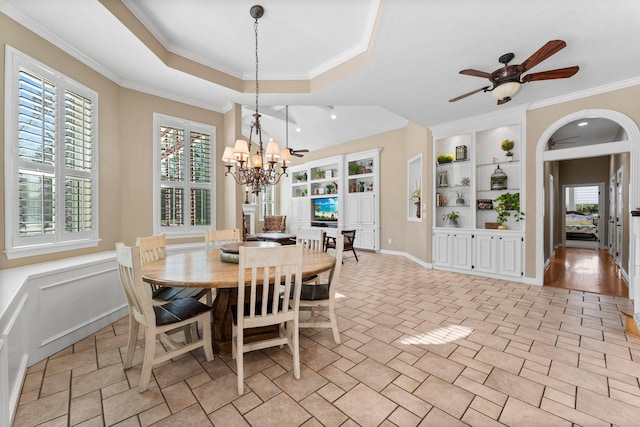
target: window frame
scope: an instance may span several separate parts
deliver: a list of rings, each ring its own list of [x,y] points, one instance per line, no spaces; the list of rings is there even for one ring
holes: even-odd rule
[[[4,159],[5,173],[5,253],[8,259],[14,259],[98,246],[99,242],[99,182],[98,157],[99,149],[98,117],[98,93],[58,71],[6,44],[5,51],[5,104]],[[56,99],[55,150],[53,166],[43,165],[42,169],[31,167],[26,170],[35,171],[47,171],[53,174],[55,182],[55,207],[56,223],[55,232],[49,235],[31,236],[20,236],[19,225],[20,201],[17,197],[19,193],[21,163],[19,157],[19,84],[21,71],[25,71],[38,77],[52,82],[56,88]],[[92,105],[91,136],[91,172],[72,170],[65,167],[65,108],[64,95],[67,90],[90,100]],[[91,179],[91,230],[73,233],[66,232],[65,197],[65,179],[82,177]]]
[[[275,185],[266,185],[264,190],[258,194],[257,200],[259,207],[259,220],[264,221],[265,215],[277,215],[276,207],[277,205],[277,193]],[[272,213],[267,213],[266,210],[267,205],[271,205],[272,209]],[[271,200],[267,200],[268,193],[272,194]]]
[[[216,222],[216,126],[209,125],[160,113],[153,113],[153,229],[153,234],[159,234],[164,233],[169,238],[195,237],[202,236],[206,229],[215,228]],[[184,140],[189,142],[191,131],[210,134],[210,157],[209,161],[210,173],[210,182],[206,184],[190,182],[187,173],[184,182],[185,206],[189,206],[190,189],[195,188],[206,189],[210,190],[210,201],[211,223],[206,225],[191,225],[190,217],[184,217],[184,226],[161,226],[161,219],[160,197],[162,188],[161,171],[161,146],[160,142],[161,134],[161,126],[170,126],[185,129]],[[186,149],[185,154],[185,163],[189,164],[190,153]]]

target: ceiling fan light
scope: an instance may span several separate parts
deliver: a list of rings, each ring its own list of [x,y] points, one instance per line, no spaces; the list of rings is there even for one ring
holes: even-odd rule
[[[520,90],[521,84],[520,82],[505,82],[493,89],[492,93],[495,98],[499,100],[512,97]]]

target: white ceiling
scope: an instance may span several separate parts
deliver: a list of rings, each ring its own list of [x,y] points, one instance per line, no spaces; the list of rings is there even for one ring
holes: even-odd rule
[[[526,1],[504,0],[322,0],[262,0],[266,15],[259,21],[260,80],[309,80],[364,52],[371,42],[370,56],[362,68],[310,93],[267,93],[261,89],[260,98],[263,132],[284,144],[283,105],[290,105],[289,146],[312,150],[403,127],[409,120],[426,127],[524,104],[543,105],[594,91],[640,83],[640,3],[636,0],[548,0]],[[222,112],[236,102],[255,110],[255,92],[242,93],[167,66],[98,0],[0,0],[0,10],[123,86]],[[248,9],[259,0],[122,0],[166,50],[252,83],[255,77],[254,29]],[[526,83],[512,101],[500,107],[490,93],[479,93],[452,104],[447,100],[489,84],[486,79],[457,74],[466,67],[491,72],[500,67],[497,57],[508,52],[515,53],[514,64],[519,64],[549,40],[564,39],[568,46],[530,71],[536,72],[576,65],[581,69],[573,78]],[[382,14],[377,32],[374,24],[379,8]],[[250,124],[252,111],[246,111],[244,123]]]

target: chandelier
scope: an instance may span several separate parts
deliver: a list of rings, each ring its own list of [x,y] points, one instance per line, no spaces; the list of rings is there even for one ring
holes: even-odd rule
[[[249,141],[238,139],[233,147],[225,147],[222,159],[226,168],[225,176],[231,174],[237,184],[250,187],[252,193],[257,194],[267,186],[277,184],[283,175],[287,176],[287,165],[291,159],[291,152],[286,148],[280,148],[277,142],[273,141],[268,143],[265,150],[263,145],[259,111],[258,110],[259,97],[258,58],[258,19],[264,15],[264,8],[259,5],[253,5],[250,10],[250,15],[254,18],[256,78],[255,111],[254,118],[250,130]],[[257,152],[251,156],[250,150],[254,131],[257,138],[258,148]],[[276,169],[277,163],[281,168],[281,172]],[[235,171],[231,170],[235,164]]]

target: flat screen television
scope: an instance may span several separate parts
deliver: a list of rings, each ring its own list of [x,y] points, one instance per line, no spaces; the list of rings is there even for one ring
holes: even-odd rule
[[[338,221],[338,197],[325,197],[323,198],[319,198],[313,199],[314,209],[314,219],[317,221]]]

